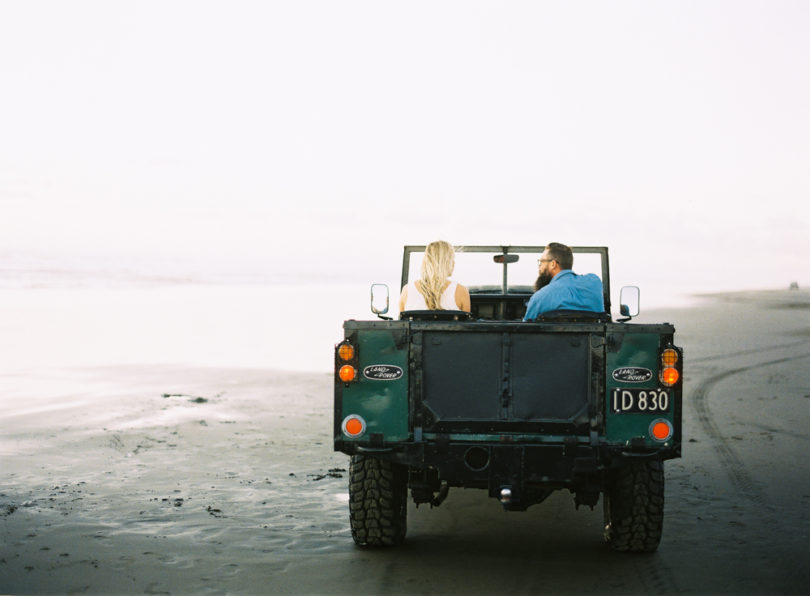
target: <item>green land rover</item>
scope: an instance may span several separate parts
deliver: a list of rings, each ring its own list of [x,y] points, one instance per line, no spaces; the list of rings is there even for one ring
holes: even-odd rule
[[[395,321],[388,317],[388,287],[372,285],[372,310],[379,319],[344,321],[344,338],[335,347],[334,408],[334,449],[350,455],[350,521],[353,539],[360,546],[396,545],[405,539],[408,491],[416,504],[440,505],[452,487],[481,488],[508,510],[521,511],[544,500],[555,490],[568,489],[577,505],[595,506],[602,495],[606,543],[618,551],[650,552],[656,549],[662,537],[664,502],[664,460],[680,457],[683,353],[675,344],[672,324],[637,324],[629,321],[638,314],[639,293],[637,287],[622,288],[618,320],[611,316],[608,250],[604,247],[573,247],[576,273],[596,273],[602,280],[606,312],[556,311],[524,323],[523,319],[543,246],[468,246],[457,249],[455,276],[470,289],[471,311],[405,311]],[[403,286],[417,276],[425,246],[405,246],[401,282]]]

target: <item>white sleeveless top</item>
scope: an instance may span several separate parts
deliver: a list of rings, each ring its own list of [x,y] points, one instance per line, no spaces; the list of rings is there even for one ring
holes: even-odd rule
[[[408,311],[413,310],[429,310],[424,297],[412,282],[407,285],[408,291],[404,310]],[[443,310],[460,310],[455,301],[455,294],[458,283],[452,281],[442,294],[440,304]]]

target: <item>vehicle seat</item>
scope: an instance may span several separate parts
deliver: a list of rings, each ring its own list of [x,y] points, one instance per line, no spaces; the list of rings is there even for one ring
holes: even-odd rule
[[[465,321],[472,320],[472,314],[466,311],[456,310],[411,310],[400,312],[400,320],[442,321]]]
[[[607,323],[612,321],[610,314],[606,312],[599,312],[580,310],[559,309],[559,310],[550,311],[543,313],[533,320],[535,322],[588,322]]]

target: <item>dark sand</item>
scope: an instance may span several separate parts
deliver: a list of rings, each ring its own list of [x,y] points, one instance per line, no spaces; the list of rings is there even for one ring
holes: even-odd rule
[[[613,553],[602,544],[602,508],[575,510],[571,495],[561,492],[524,513],[506,513],[482,491],[454,489],[440,508],[410,508],[408,540],[400,549],[359,549],[352,544],[347,517],[347,456],[331,451],[332,374],[279,373],[274,371],[153,366],[60,369],[0,375],[0,593],[245,594],[810,594],[810,476],[806,462],[810,416],[810,293],[804,291],[719,294],[692,308],[645,314],[638,321],[675,323],[677,342],[685,348],[685,457],[667,463],[665,534],[657,554],[640,556]]]

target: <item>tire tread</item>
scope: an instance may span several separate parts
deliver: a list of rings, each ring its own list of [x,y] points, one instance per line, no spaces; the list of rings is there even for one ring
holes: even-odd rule
[[[355,543],[361,546],[391,546],[399,544],[404,540],[406,532],[407,498],[407,469],[400,465],[384,460],[364,455],[354,455],[351,460],[350,469],[349,492],[350,521],[352,534]]]
[[[664,497],[664,485],[663,464],[659,461],[633,463],[614,470],[609,478],[605,509],[606,524],[605,538],[612,549],[623,552],[654,552],[660,543],[663,527]]]

